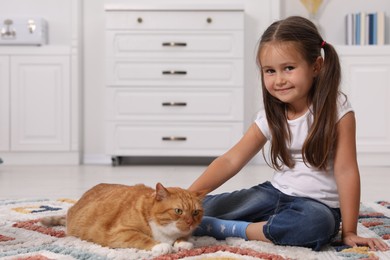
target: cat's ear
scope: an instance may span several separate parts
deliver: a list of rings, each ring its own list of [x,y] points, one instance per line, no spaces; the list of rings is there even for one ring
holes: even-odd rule
[[[159,201],[160,201],[168,197],[169,196],[169,192],[168,191],[161,183],[157,183],[156,186],[156,190],[154,194],[156,200]]]
[[[199,191],[192,192],[195,194],[196,198],[197,196],[199,199],[203,199],[208,193],[208,190],[201,190]]]

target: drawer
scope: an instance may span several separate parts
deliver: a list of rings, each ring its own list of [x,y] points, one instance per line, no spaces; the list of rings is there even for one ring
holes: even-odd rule
[[[243,80],[243,60],[179,60],[175,61],[151,60],[147,61],[134,59],[130,60],[108,59],[107,62],[107,77],[106,75],[107,84],[113,86],[164,86],[208,86],[231,87],[241,87]]]
[[[107,88],[107,109],[108,113],[107,118],[110,120],[179,120],[204,121],[208,120],[215,121],[243,121],[243,88],[218,89],[206,89],[201,91],[198,89],[187,89],[183,90],[150,88],[146,89],[112,88]]]
[[[204,11],[200,12],[192,11],[123,11],[106,11],[106,29],[109,30],[115,29],[128,30],[191,30],[243,30],[244,26],[244,13],[241,11]]]
[[[239,58],[243,58],[243,32],[239,31],[227,32],[229,31],[213,32],[187,32],[189,31],[177,32],[168,31],[162,32],[155,31],[146,33],[147,32],[107,31],[106,36],[107,57],[113,58],[128,57],[166,57],[170,58],[187,57],[208,57]]]
[[[242,135],[243,131],[241,123],[221,123],[217,124],[209,123],[185,124],[169,123],[144,123],[140,124],[134,123],[124,123],[110,122],[107,126],[107,151],[110,155],[133,156],[218,156],[225,152],[238,141]]]

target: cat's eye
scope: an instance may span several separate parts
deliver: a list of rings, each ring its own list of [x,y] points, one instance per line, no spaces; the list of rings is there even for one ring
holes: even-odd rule
[[[198,216],[200,212],[199,210],[194,210],[192,214],[194,216]]]
[[[178,215],[182,215],[183,214],[183,210],[178,208],[175,208],[175,213]]]

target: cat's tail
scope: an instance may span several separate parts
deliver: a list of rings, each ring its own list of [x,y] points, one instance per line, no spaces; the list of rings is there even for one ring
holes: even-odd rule
[[[64,215],[62,216],[53,216],[41,218],[40,221],[41,224],[48,227],[57,226],[66,226],[66,216]]]

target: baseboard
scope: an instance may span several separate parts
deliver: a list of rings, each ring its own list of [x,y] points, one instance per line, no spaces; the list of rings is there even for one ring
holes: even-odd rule
[[[112,161],[111,160],[111,156],[103,154],[84,154],[82,159],[82,163],[86,165],[111,165]]]
[[[103,154],[84,154],[82,160],[82,164],[89,165],[111,165],[112,161],[111,156]],[[259,165],[266,165],[262,155],[260,154],[256,156],[250,161],[250,164]],[[146,159],[150,157],[146,157],[144,158],[133,158],[135,164],[141,164],[145,165],[145,160],[142,161],[142,159]],[[152,161],[156,164],[161,163],[161,161],[168,157],[166,157],[161,156],[161,160],[156,160],[157,157],[152,157],[151,160]],[[201,164],[206,164],[199,161],[203,158],[199,158],[193,157],[193,159],[194,165]],[[179,160],[172,164],[179,164],[183,163],[183,159]],[[191,159],[189,156],[189,159],[183,164],[190,164]],[[169,163],[169,161],[170,160],[166,160],[168,161],[161,164],[165,164]]]
[[[80,165],[80,156],[78,152],[0,152],[0,156],[3,161],[3,165]]]

